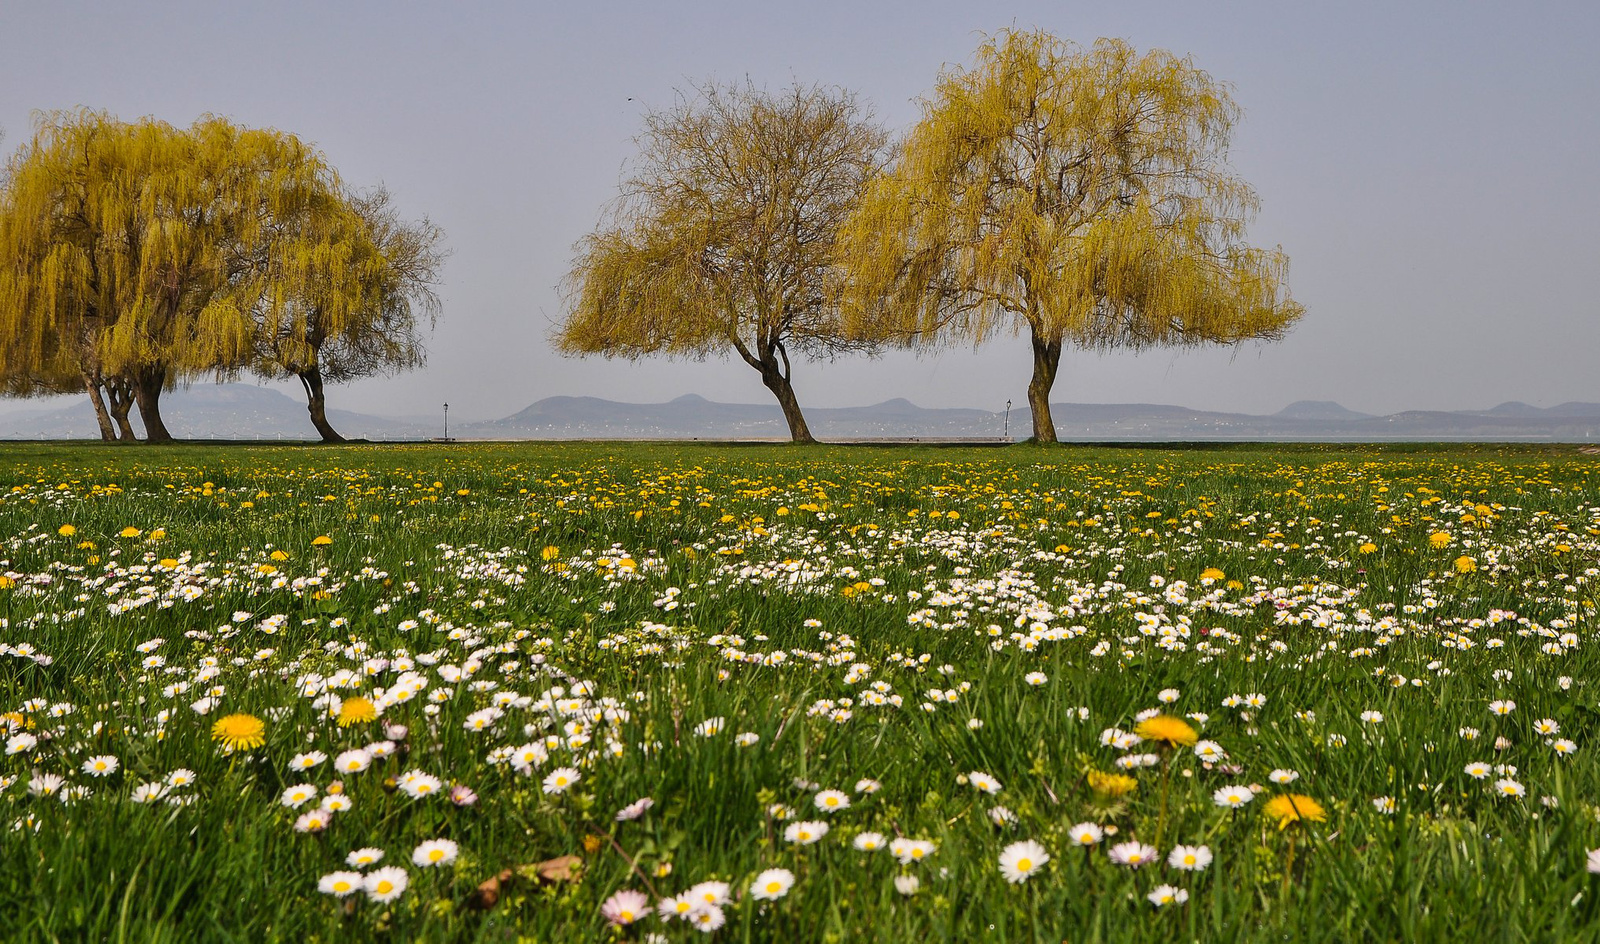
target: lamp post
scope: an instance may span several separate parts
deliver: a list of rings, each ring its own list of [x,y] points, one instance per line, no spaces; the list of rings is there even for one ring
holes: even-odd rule
[[[1009,415],[1012,405],[1012,401],[1008,399],[1006,406],[1003,425],[1003,440],[1009,441]]]
[[[448,430],[448,402],[443,405],[444,428],[443,435],[443,441],[449,441]]]

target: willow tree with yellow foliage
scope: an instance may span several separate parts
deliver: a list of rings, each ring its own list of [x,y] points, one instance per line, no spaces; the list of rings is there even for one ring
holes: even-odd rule
[[[842,309],[855,336],[904,339],[907,344],[982,343],[999,332],[1028,333],[1033,355],[1028,395],[1036,441],[1057,441],[1048,403],[1064,347],[1108,350],[1276,339],[1303,314],[1286,289],[1287,256],[1243,244],[1244,229],[1258,207],[1256,193],[1226,165],[1229,140],[1240,113],[1225,86],[1187,60],[1158,49],[1141,55],[1123,41],[1103,39],[1086,49],[1042,31],[1006,31],[983,43],[972,66],[945,71],[889,170],[872,181],[840,240],[850,274]]]
[[[311,421],[324,442],[344,442],[327,417],[325,384],[414,369],[425,362],[422,334],[436,320],[439,302],[433,290],[445,256],[442,231],[428,219],[414,222],[401,218],[387,189],[381,187],[341,195],[336,203],[302,219],[304,230],[285,246],[269,246],[260,266],[272,274],[272,288],[263,295],[256,311],[254,371],[268,378],[293,377],[301,381]]]
[[[305,303],[316,276],[316,303],[330,335],[341,336],[388,323],[375,314],[392,273],[381,264],[382,250],[349,250],[348,243],[375,239],[323,155],[291,135],[271,129],[250,129],[207,115],[185,130],[149,118],[127,123],[102,112],[84,111],[41,115],[32,139],[11,158],[0,186],[0,378],[11,395],[87,390],[105,438],[134,438],[127,411],[136,402],[150,442],[171,439],[160,414],[159,396],[176,384],[208,375],[223,379],[262,366],[260,334],[284,308]],[[364,260],[340,279],[330,279],[340,253],[354,253]],[[290,330],[306,334],[316,319],[298,319]]]
[[[836,233],[858,202],[863,184],[880,165],[886,137],[849,92],[800,85],[776,95],[747,86],[706,87],[674,109],[648,114],[636,164],[603,226],[580,243],[567,283],[568,311],[554,341],[565,352],[632,358],[653,354],[699,358],[735,354],[756,371],[780,404],[794,441],[814,441],[791,385],[795,355],[824,356],[876,347],[871,331],[845,335],[834,293]]]

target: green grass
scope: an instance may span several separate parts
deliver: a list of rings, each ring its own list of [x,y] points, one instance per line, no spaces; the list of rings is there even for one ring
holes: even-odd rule
[[[681,920],[609,928],[600,904],[622,888],[665,897],[712,879],[733,885],[715,941],[1600,940],[1587,850],[1600,845],[1594,597],[1600,529],[1594,460],[1569,447],[875,448],[603,444],[121,447],[17,444],[0,448],[0,709],[4,734],[37,739],[0,760],[0,936],[8,940],[578,941],[706,939]],[[411,887],[390,903],[319,894],[317,881],[367,845],[407,871]],[[1208,766],[1188,750],[1102,744],[1155,707],[1185,717],[1228,756]],[[263,719],[267,743],[229,755],[212,740],[213,722],[235,712]],[[475,790],[475,804],[409,797],[393,781],[414,769]],[[914,865],[851,845],[860,832],[933,841],[938,851]],[[996,861],[1007,844],[1033,839],[1050,862],[1020,885],[1006,882]],[[332,771],[338,753],[384,739],[385,723],[409,729],[364,774]],[[1326,821],[1279,828],[1264,809],[1286,791],[1317,799]],[[1087,775],[1153,753],[1122,799],[1094,793]],[[341,778],[352,807],[312,834],[293,825]],[[385,705],[380,721],[338,726],[329,700],[361,695]],[[1136,870],[1112,862],[1106,847],[1133,839],[1158,845],[1162,861]],[[443,869],[413,866],[412,848],[433,837],[456,841],[460,858]],[[766,868],[790,869],[795,886],[776,902],[751,899],[750,880]],[[493,752],[548,739],[548,759],[523,776]],[[1215,861],[1200,873],[1166,866],[1175,844],[1209,846]],[[197,782],[142,804],[133,792],[182,768]],[[811,846],[784,840],[787,824],[825,820],[830,832]],[[583,864],[570,879],[539,879],[535,865],[574,854]],[[1238,811],[1216,805],[1211,794],[1237,784],[1262,788]],[[1116,833],[1090,849],[1075,846],[1069,828],[1090,821]],[[850,808],[823,815],[812,804],[819,788],[849,793]],[[1157,909],[1145,896],[1164,882],[1188,892],[1188,902]],[[546,794],[542,778],[563,765],[581,773],[572,789]],[[278,798],[299,782],[317,786],[318,800],[290,810]],[[483,732],[463,725],[498,698],[512,700]],[[617,810],[646,795],[655,805],[638,821],[615,822]],[[495,904],[483,908],[474,890],[509,870]],[[414,698],[393,698],[404,668],[422,681]],[[330,759],[297,773],[290,758],[316,749]],[[102,754],[120,765],[103,779],[81,769]],[[1478,780],[1464,770],[1474,762],[1516,767]],[[993,796],[966,782],[974,770],[1000,780]],[[29,789],[41,774],[66,778],[52,795]],[[920,880],[914,896],[895,890],[897,875]],[[1260,707],[1223,703],[1259,692]]]

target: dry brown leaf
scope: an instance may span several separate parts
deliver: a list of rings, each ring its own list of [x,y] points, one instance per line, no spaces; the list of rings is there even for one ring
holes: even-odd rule
[[[502,883],[509,881],[513,876],[513,870],[507,869],[481,883],[468,900],[468,906],[480,910],[486,910],[493,907],[500,898]]]
[[[541,862],[532,867],[536,878],[542,881],[553,882],[563,882],[575,880],[581,868],[583,860],[579,855],[567,855]]]

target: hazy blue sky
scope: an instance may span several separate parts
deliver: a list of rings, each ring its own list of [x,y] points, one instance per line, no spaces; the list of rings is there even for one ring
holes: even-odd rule
[[[204,111],[291,131],[318,145],[351,183],[387,183],[407,211],[439,221],[455,254],[445,269],[444,310],[426,371],[332,391],[332,406],[382,413],[432,413],[446,399],[461,419],[493,419],[553,393],[654,401],[688,392],[748,403],[769,396],[743,363],[562,359],[547,345],[572,244],[592,226],[615,189],[645,110],[672,104],[675,89],[705,79],[839,84],[860,92],[892,129],[907,127],[942,64],[967,62],[983,31],[1038,26],[1085,44],[1105,35],[1177,51],[1232,85],[1245,113],[1231,156],[1264,201],[1251,238],[1290,253],[1293,294],[1309,308],[1302,325],[1279,345],[1121,356],[1067,355],[1053,401],[1165,403],[1269,413],[1296,399],[1332,399],[1358,410],[1485,408],[1511,398],[1546,406],[1569,400],[1600,401],[1595,359],[1600,351],[1600,53],[1600,4],[1408,3],[907,2],[443,3],[99,4],[0,0],[0,121],[8,152],[28,137],[33,111],[84,106],[187,124]],[[796,366],[801,403],[852,406],[903,395],[923,405],[999,408],[1009,398],[1023,403],[1029,358],[1023,339],[1002,339],[980,350]]]

